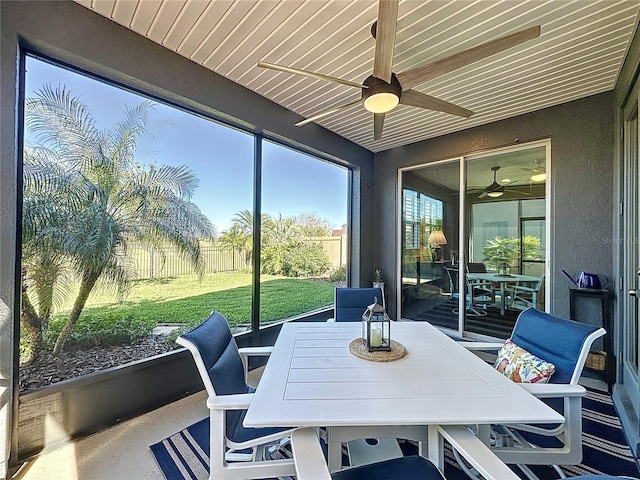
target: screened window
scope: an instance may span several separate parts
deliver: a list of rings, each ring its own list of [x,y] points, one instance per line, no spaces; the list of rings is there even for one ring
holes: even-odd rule
[[[234,332],[247,331],[261,322],[279,321],[331,306],[335,286],[347,278],[346,238],[348,169],[265,140],[248,133],[28,55],[26,60],[22,283],[28,294],[23,298],[21,338],[22,372],[33,380],[20,385],[24,391],[35,387],[35,358],[54,364],[52,353],[79,351],[97,346],[105,350],[123,346],[140,346],[122,357],[128,361],[175,348],[174,338],[182,331],[198,324],[215,309],[224,314]],[[255,207],[263,213],[256,219]]]

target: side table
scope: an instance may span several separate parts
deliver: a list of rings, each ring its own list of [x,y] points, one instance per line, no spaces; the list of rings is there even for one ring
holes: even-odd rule
[[[607,289],[594,289],[570,288],[570,318],[579,321],[576,317],[576,305],[579,298],[592,298],[601,300],[602,322],[602,326],[607,332],[604,338],[604,346],[606,357],[606,379],[609,393],[612,393],[612,387],[615,382],[616,374],[615,356],[613,354],[613,349],[614,327],[611,312],[611,302],[615,293]]]

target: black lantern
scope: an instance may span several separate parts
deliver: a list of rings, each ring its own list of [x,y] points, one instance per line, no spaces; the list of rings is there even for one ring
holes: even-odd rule
[[[384,308],[377,303],[377,298],[374,298],[374,303],[368,306],[362,316],[362,340],[369,352],[380,351],[391,351],[390,325],[390,320]]]

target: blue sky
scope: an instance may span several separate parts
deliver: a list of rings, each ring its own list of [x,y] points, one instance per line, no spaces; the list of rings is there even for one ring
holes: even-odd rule
[[[150,117],[149,130],[154,133],[138,145],[138,162],[177,165],[186,164],[193,170],[201,182],[192,199],[216,226],[219,233],[228,228],[233,215],[239,211],[252,209],[253,136],[156,102],[156,106]],[[288,216],[314,212],[337,228],[346,223],[348,172],[344,169],[266,141],[263,146],[263,213]],[[108,129],[123,117],[126,108],[133,108],[146,98],[32,58],[27,58],[26,95],[31,96],[46,84],[63,85],[88,106],[99,128]]]

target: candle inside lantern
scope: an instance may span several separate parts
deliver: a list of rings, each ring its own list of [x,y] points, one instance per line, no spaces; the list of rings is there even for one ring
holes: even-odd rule
[[[375,328],[375,327],[371,329],[371,333],[370,344],[373,347],[380,347],[382,344],[382,330],[379,328]]]

